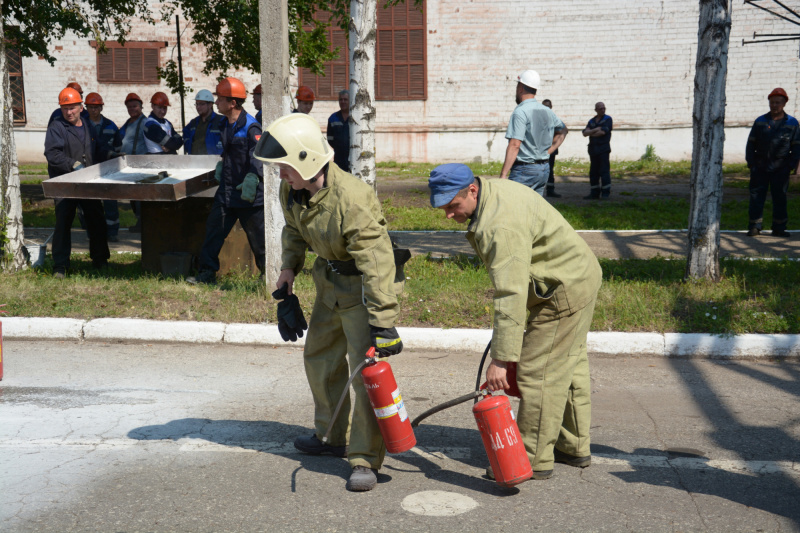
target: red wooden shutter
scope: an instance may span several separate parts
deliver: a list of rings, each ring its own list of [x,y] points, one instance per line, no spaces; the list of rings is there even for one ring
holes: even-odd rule
[[[339,56],[331,61],[324,63],[324,76],[314,75],[310,69],[303,68],[299,69],[298,76],[299,85],[309,86],[314,92],[316,100],[338,100],[338,92],[349,89],[349,66],[348,33],[333,25],[327,29],[327,37],[330,45],[329,51],[339,48]],[[330,21],[331,15],[328,11],[320,11],[315,14],[315,20]]]
[[[378,100],[426,100],[426,36],[424,10],[425,4],[424,0],[420,6],[412,2],[408,1],[389,8],[378,10],[378,28],[376,72],[376,95]]]
[[[106,42],[107,53],[97,53],[97,78],[99,82],[106,83],[159,83],[157,69],[160,65],[160,49],[166,46],[165,42],[135,41],[126,43],[122,46],[115,42]],[[90,41],[91,46],[96,46],[96,41]]]

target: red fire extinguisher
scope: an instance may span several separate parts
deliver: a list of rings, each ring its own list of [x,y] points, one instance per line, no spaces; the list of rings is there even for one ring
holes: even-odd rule
[[[401,453],[409,450],[416,445],[416,439],[400,392],[390,366],[386,361],[375,361],[375,350],[372,346],[366,354],[369,361],[361,373],[364,384],[371,404],[376,415],[379,427],[387,449],[388,453]]]
[[[488,392],[487,395],[473,406],[473,411],[483,443],[493,471],[497,484],[506,487],[512,487],[529,479],[533,476],[532,468],[519,431],[508,396],[493,396]]]

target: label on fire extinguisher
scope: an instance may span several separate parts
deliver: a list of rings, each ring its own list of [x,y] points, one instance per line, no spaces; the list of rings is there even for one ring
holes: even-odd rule
[[[401,422],[405,422],[408,417],[406,409],[405,411],[404,403],[398,389],[396,389],[392,394],[393,399],[397,407]]]

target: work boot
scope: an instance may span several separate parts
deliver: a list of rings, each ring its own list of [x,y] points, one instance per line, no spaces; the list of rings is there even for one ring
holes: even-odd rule
[[[549,185],[546,189],[546,197],[555,198],[560,198],[563,196],[555,192],[554,187],[550,186]]]
[[[355,466],[346,485],[346,490],[359,492],[372,490],[377,485],[377,470],[362,466]]]
[[[776,237],[791,238],[791,233],[790,233],[785,230],[777,230],[773,229],[771,233],[772,236]]]
[[[296,449],[302,452],[313,455],[323,455],[328,454],[342,458],[346,457],[346,446],[334,446],[321,442],[317,437],[315,433],[310,436],[302,436],[295,438],[294,445]],[[365,491],[370,489],[361,489]]]
[[[589,195],[582,198],[586,200],[591,200],[600,199],[600,195],[598,194],[593,194],[593,193]]]
[[[201,270],[197,276],[190,276],[186,278],[186,282],[190,284],[195,285],[201,283],[207,284],[211,285],[216,283],[216,272],[209,270]]]
[[[553,474],[553,469],[549,469],[551,470],[533,471],[533,475],[532,479],[537,480],[545,480],[551,478]],[[492,480],[496,480],[493,470],[491,466],[486,468],[486,476]]]
[[[119,240],[118,235],[108,235],[107,237],[107,241],[110,242],[118,242]]]
[[[108,261],[104,259],[100,260],[92,260],[92,265],[94,269],[100,270],[104,270],[108,268]]]
[[[591,466],[591,455],[581,457],[568,454],[557,449],[554,449],[554,459],[556,463],[560,463],[579,468],[585,468]]]
[[[760,229],[755,227],[753,227],[749,229],[747,233],[747,236],[751,237],[758,236],[760,233]]]
[[[56,279],[61,280],[65,279],[66,275],[65,276],[65,271],[59,270],[55,270],[53,276]]]

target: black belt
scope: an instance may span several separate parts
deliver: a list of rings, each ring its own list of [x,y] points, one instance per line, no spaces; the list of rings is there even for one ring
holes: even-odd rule
[[[356,267],[355,260],[344,261],[332,260],[327,260],[328,265],[334,273],[346,276],[359,276],[363,273]]]
[[[549,163],[549,157],[548,159],[536,160],[532,162],[527,162],[517,161],[513,164],[518,165],[523,165],[538,164]]]
[[[356,266],[355,260],[340,261],[336,260],[326,260],[328,265],[334,273],[346,276],[359,276],[363,274]],[[411,252],[407,249],[397,248],[393,248],[394,261],[396,268],[396,277],[395,282],[403,281],[405,278],[402,268],[405,263],[411,258]]]

